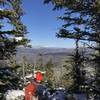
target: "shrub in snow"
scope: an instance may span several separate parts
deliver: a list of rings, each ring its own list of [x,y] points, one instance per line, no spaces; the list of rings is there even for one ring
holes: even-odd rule
[[[24,100],[24,94],[25,96],[24,91],[20,90],[8,90],[6,94],[5,95],[6,100]]]

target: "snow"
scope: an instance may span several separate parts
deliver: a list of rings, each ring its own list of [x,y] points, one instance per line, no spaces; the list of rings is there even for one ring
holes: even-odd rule
[[[6,94],[5,95],[6,100],[17,100],[18,99],[19,100],[18,98],[19,98],[21,99],[20,100],[22,100],[21,98],[23,98],[24,96],[25,95],[23,90],[8,90]]]
[[[32,74],[28,74],[30,75],[25,76],[25,78],[31,78],[32,76]]]
[[[6,94],[5,95],[6,100],[23,100],[24,96],[25,96],[24,91],[25,90],[8,90]],[[86,95],[84,94],[76,94],[72,95],[74,96],[76,100],[86,100]],[[53,98],[53,100],[54,100],[54,99]],[[62,98],[62,100],[63,100],[63,99]],[[92,100],[92,99],[91,98],[91,100]]]
[[[1,8],[0,9],[1,10],[3,11],[5,9]]]
[[[78,100],[88,100],[86,98],[86,94],[81,94],[83,93],[79,94],[74,94],[75,99]]]
[[[15,37],[16,41],[19,41],[23,39],[23,37]]]

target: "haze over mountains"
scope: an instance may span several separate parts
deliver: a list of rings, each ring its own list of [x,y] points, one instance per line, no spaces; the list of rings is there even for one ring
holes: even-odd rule
[[[19,65],[20,63],[22,67],[23,66],[23,62],[25,62],[27,64],[31,64],[33,66],[37,67],[37,63],[38,65],[41,61],[42,63],[41,67],[46,67],[46,65],[50,60],[52,61],[54,74],[55,80],[56,82],[60,82],[61,81],[60,79],[63,75],[67,73],[66,69],[62,66],[67,63],[65,62],[68,58],[69,60],[70,55],[72,55],[74,53],[75,49],[73,48],[57,48],[51,47],[53,48],[49,47],[51,48],[47,47],[49,48],[45,47],[47,48],[43,47],[35,48],[25,48],[21,47],[17,49],[17,54],[16,59],[17,57],[17,62]],[[87,69],[86,69],[88,74],[87,75],[88,77],[92,75],[90,74],[93,73],[94,69],[90,69],[91,66],[88,64],[87,63],[88,68],[87,66]],[[89,49],[85,49],[86,53],[85,54],[87,57],[89,53],[93,53],[94,52]],[[84,48],[80,48],[80,52],[82,49]],[[26,67],[29,68],[29,67],[30,66]],[[32,71],[32,68],[31,69]],[[91,70],[88,70],[89,69]]]
[[[29,48],[25,47],[27,48],[21,47],[18,48],[18,52],[20,52],[24,51],[26,54],[26,52],[29,53],[33,53],[31,52],[39,54],[38,53],[44,54],[51,53],[56,53],[60,52],[58,53],[64,52],[68,52],[68,53],[73,51],[73,48],[63,48],[49,47],[37,47]]]
[[[37,59],[39,59],[39,57],[42,57],[43,61],[46,62],[50,60],[51,58],[53,62],[58,62],[62,59],[67,57],[68,55],[72,53],[74,49],[61,48],[51,47],[46,47],[32,48],[25,48],[21,47],[17,49],[17,59],[18,63],[22,63],[21,62],[24,56],[24,58],[26,58],[29,63],[32,64],[35,62],[36,62]]]
[[[50,60],[52,60],[55,65],[59,65],[61,61],[67,58],[68,58],[69,54],[70,55],[75,51],[74,48],[63,48],[49,47],[44,47],[32,48],[28,48],[21,47],[17,48],[17,57],[16,55],[17,61],[18,63],[22,63],[24,57],[25,59],[29,64],[33,64],[37,62],[39,58],[42,58],[44,64]],[[85,51],[88,51],[88,53],[92,51],[88,49]]]

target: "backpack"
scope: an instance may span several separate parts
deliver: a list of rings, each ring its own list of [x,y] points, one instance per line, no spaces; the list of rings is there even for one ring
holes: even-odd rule
[[[41,100],[45,100],[44,97],[45,99],[45,94],[44,93],[46,89],[43,85],[39,84],[37,87],[36,94],[37,97],[38,95],[38,99]]]

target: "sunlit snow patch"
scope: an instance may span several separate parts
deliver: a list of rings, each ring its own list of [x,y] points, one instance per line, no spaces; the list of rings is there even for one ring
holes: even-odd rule
[[[6,94],[5,95],[6,100],[23,100],[24,96],[25,95],[23,90],[8,90]]]

